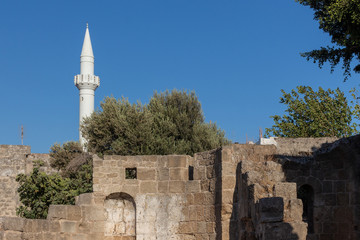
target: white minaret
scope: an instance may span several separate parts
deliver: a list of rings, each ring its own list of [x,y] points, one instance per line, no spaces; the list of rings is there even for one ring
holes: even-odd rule
[[[86,30],[82,50],[80,58],[80,74],[74,77],[74,83],[76,87],[80,90],[80,99],[79,122],[79,128],[84,118],[90,116],[94,110],[94,93],[96,88],[100,85],[100,81],[99,77],[94,75],[94,57],[89,32],[88,25],[87,23]],[[82,136],[80,129],[79,130],[79,139],[81,144],[84,145],[85,141]]]

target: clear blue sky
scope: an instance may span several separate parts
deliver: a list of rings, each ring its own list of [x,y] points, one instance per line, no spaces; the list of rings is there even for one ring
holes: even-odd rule
[[[194,90],[201,101],[206,120],[216,122],[232,141],[245,142],[246,133],[250,140],[257,140],[260,126],[263,130],[273,124],[269,116],[283,113],[284,107],[279,103],[280,89],[290,90],[299,85],[309,85],[313,87],[340,88],[345,91],[359,84],[359,75],[355,75],[343,84],[342,69],[338,67],[334,74],[330,74],[328,66],[322,69],[300,57],[299,53],[329,44],[330,37],[318,29],[318,23],[314,21],[312,10],[297,3],[293,0],[272,1],[264,0],[243,1],[227,0],[160,0],[72,1],[17,1],[3,0],[0,9],[0,71],[1,91],[0,144],[20,144],[20,126],[24,124],[25,130],[24,144],[32,146],[32,152],[46,153],[52,144],[78,139],[78,90],[73,83],[73,77],[80,72],[79,59],[86,25],[88,21],[95,58],[95,74],[101,77],[101,86],[95,91],[95,107],[99,108],[99,103],[105,96],[126,97],[132,102],[139,100],[145,104],[155,92],[173,88]]]

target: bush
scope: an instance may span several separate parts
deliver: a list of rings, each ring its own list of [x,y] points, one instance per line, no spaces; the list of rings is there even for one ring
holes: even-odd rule
[[[75,204],[75,197],[83,193],[92,192],[92,156],[83,152],[79,143],[75,142],[69,142],[62,145],[56,144],[50,148],[50,156],[52,157],[51,166],[59,170],[59,173],[49,175],[39,170],[42,164],[40,161],[36,162],[32,173],[28,176],[24,174],[19,174],[16,179],[20,186],[17,190],[20,196],[20,200],[23,205],[17,208],[17,215],[27,218],[47,218],[48,209],[51,204]]]

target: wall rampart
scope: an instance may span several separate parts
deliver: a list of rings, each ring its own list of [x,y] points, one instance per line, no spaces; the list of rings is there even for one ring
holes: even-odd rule
[[[15,179],[18,174],[28,174],[32,172],[34,164],[34,160],[41,160],[44,162],[44,166],[40,169],[48,173],[54,172],[50,166],[50,159],[49,154],[32,154],[30,146],[18,145],[0,145],[0,212],[0,216],[16,216],[16,208],[20,205],[19,198],[17,192],[18,184]]]
[[[0,239],[30,239],[34,238],[55,239],[143,239],[184,239],[189,240],[206,239],[210,240],[233,239],[301,239],[359,239],[359,217],[360,135],[331,144],[331,139],[300,140],[292,139],[277,139],[277,146],[241,145],[237,144],[206,152],[195,154],[194,157],[178,155],[160,156],[115,156],[93,157],[93,168],[94,193],[82,194],[76,199],[76,206],[51,205],[47,220],[27,220],[15,218],[2,217],[0,221]],[[50,160],[48,155],[28,154],[28,150],[20,148],[25,151],[14,154],[17,161],[26,165],[15,169],[25,172],[31,168],[25,163],[38,159]],[[12,156],[3,154],[1,159],[8,159]],[[307,225],[310,233],[307,237]]]
[[[294,157],[279,158],[282,163],[287,182],[297,182],[298,194],[306,204],[307,211],[302,218],[309,223],[309,236],[312,239],[360,239],[360,177],[360,135],[339,140],[332,143],[326,142],[317,148],[306,161],[299,161]]]

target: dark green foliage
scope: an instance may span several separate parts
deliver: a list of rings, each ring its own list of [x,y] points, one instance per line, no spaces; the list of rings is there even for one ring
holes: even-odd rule
[[[208,150],[219,147],[230,142],[224,136],[224,132],[217,128],[216,124],[209,124],[204,122],[204,118],[199,101],[193,92],[189,93],[182,91],[173,90],[172,92],[167,91],[159,94],[156,92],[147,105],[142,105],[141,103],[131,104],[124,98],[117,100],[113,98],[106,98],[101,104],[101,110],[92,114],[90,118],[87,118],[81,128],[83,135],[88,141],[88,150],[99,154],[142,155],[157,154],[161,155],[170,154],[193,154],[197,152]]]
[[[73,158],[83,152],[82,147],[79,143],[80,142],[76,142],[70,141],[71,142],[67,142],[62,145],[55,143],[50,149],[50,156],[52,159],[51,163],[51,167],[54,168],[58,170],[65,170],[66,167]]]
[[[358,63],[360,58],[360,0],[351,0],[347,1],[343,0],[295,0],[301,4],[308,6],[314,10],[314,19],[319,21],[319,28],[328,33],[331,37],[332,42],[336,47],[332,46],[322,47],[318,50],[315,50],[301,54],[308,59],[306,60],[312,59],[319,64],[321,68],[325,62],[329,62],[333,71],[334,67],[342,61],[345,77],[345,81],[350,76],[351,62],[355,58]],[[357,63],[353,70],[358,73],[360,72],[360,64]]]
[[[280,103],[287,105],[287,109],[285,111],[288,115],[278,116],[280,115],[271,116],[274,120],[275,124],[270,128],[266,128],[266,136],[270,135],[278,137],[341,137],[350,136],[358,132],[357,128],[357,124],[353,122],[353,117],[359,119],[358,107],[352,108],[348,103],[344,93],[337,88],[335,91],[329,89],[325,91],[321,87],[317,92],[312,90],[312,88],[307,86],[298,86],[296,90],[292,90],[289,94],[282,90],[283,95],[280,99]]]
[[[50,204],[74,204],[76,196],[83,193],[92,192],[92,157],[88,154],[83,152],[79,143],[75,142],[69,142],[62,145],[55,144],[55,145],[51,147],[50,154],[52,158],[51,166],[62,171],[57,174],[53,174],[49,175],[39,170],[40,163],[35,164],[33,172],[28,176],[24,174],[19,174],[16,179],[19,183],[20,187],[18,189],[20,200],[23,205],[17,208],[17,214],[22,217],[29,218],[46,218]]]

